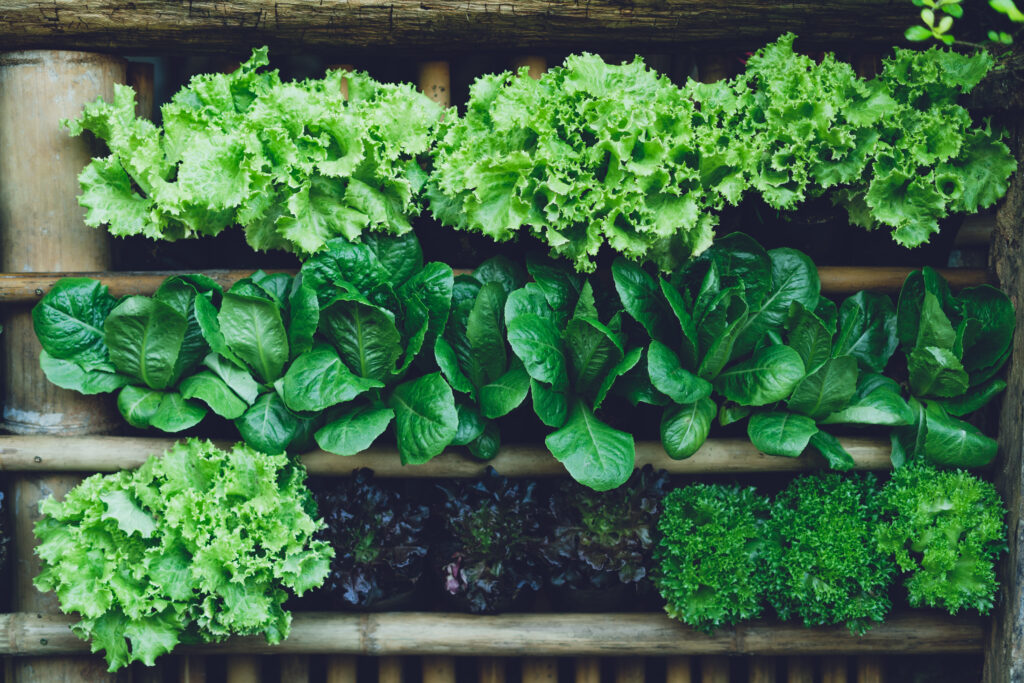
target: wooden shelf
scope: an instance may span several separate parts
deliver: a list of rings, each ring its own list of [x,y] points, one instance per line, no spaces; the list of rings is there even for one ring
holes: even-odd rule
[[[41,299],[58,280],[64,277],[86,277],[100,280],[108,286],[111,294],[116,297],[132,295],[151,295],[168,276],[193,273],[197,271],[148,271],[132,272],[117,272],[39,273],[0,273],[0,303],[33,303]],[[847,295],[863,290],[891,293],[898,292],[908,273],[917,268],[894,266],[890,267],[820,267],[819,272],[823,294],[831,296]],[[982,269],[937,269],[954,289],[988,283],[987,273]],[[251,275],[252,270],[207,270],[202,272],[226,288],[241,278]],[[295,273],[295,270],[267,270],[273,272]],[[456,269],[457,274],[471,271]]]
[[[845,626],[807,628],[797,624],[749,623],[706,635],[657,613],[571,614],[509,614],[490,616],[442,613],[389,613],[371,614],[295,613],[290,636],[277,646],[268,645],[262,636],[234,637],[221,644],[176,647],[175,653],[316,654],[518,656],[528,653],[532,656],[651,656],[717,654],[747,655],[947,653],[979,653],[983,647],[985,624],[984,618],[909,611],[892,615],[882,624],[876,625],[863,636],[853,636]],[[0,655],[48,656],[87,653],[89,644],[75,637],[68,627],[76,621],[73,617],[15,613],[0,615]]]
[[[666,0],[655,3],[623,3],[612,0],[590,0],[586,2],[439,0],[324,0],[317,2],[254,0],[191,0],[187,3],[158,0],[97,0],[86,3],[75,0],[7,0],[0,12],[0,43],[5,50],[46,48],[134,52],[150,54],[166,51],[221,52],[268,44],[276,50],[308,50],[318,48],[347,51],[385,47],[406,52],[469,50],[580,49],[677,49],[690,43],[716,41],[716,47],[757,47],[790,30],[804,35],[833,50],[838,43],[886,47],[903,42],[903,30],[915,21],[916,10],[911,3],[886,0],[797,0],[781,3],[764,0]]]
[[[394,448],[373,448],[353,456],[340,456],[319,450],[302,455],[301,459],[311,475],[344,476],[359,468],[372,468],[379,477],[404,478],[477,477],[490,465],[504,475],[519,477],[567,476],[563,466],[541,445],[506,445],[492,461],[479,461],[451,449],[422,465],[403,466]],[[140,466],[152,454],[162,453],[176,442],[175,438],[20,436],[0,436],[0,470],[50,472],[111,472]],[[793,458],[765,455],[744,439],[709,439],[697,453],[685,460],[670,459],[659,442],[636,442],[636,467],[649,464],[674,474],[726,474],[756,472],[799,472],[826,468],[824,460],[816,456]],[[844,437],[841,441],[853,457],[856,470],[889,470],[891,466],[889,440]],[[220,442],[220,446],[230,448],[233,442]]]

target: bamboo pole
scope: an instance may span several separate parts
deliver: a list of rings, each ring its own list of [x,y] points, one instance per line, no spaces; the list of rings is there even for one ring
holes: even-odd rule
[[[811,659],[806,657],[788,657],[787,662],[787,683],[814,683],[813,672],[813,663]]]
[[[532,655],[522,658],[522,672],[521,677],[522,683],[557,683],[558,679],[557,659],[550,657],[536,656]]]
[[[453,657],[447,656],[424,656],[422,662],[422,677],[423,683],[454,683],[456,679],[455,672],[455,661]]]
[[[357,683],[357,666],[356,657],[349,655],[332,655],[328,657],[326,669],[326,683]],[[379,683],[386,683],[386,681],[382,678]]]
[[[260,683],[261,679],[261,663],[260,658],[252,655],[246,655],[235,654],[227,657],[227,672],[226,683]]]
[[[151,295],[167,277],[193,271],[87,272],[68,272],[38,273],[0,273],[0,304],[37,303],[60,278],[72,276],[98,279],[108,286],[111,295],[118,297],[133,295]],[[882,267],[824,266],[818,268],[823,296],[844,296],[863,290],[893,294],[897,293],[913,267],[888,266]],[[982,284],[990,281],[984,269],[936,269],[955,289]],[[202,272],[227,289],[235,282],[252,274],[251,270],[207,270]],[[294,275],[295,270],[271,269],[266,272],[283,272]],[[456,275],[470,272],[463,269],[455,269]],[[972,235],[969,240],[981,239]]]
[[[378,683],[403,683],[404,677],[402,658],[397,656],[383,656],[378,659]]]
[[[506,659],[497,657],[485,657],[479,659],[478,666],[478,677],[479,683],[505,683],[507,678],[506,665]],[[378,683],[384,683],[384,681],[378,681]]]
[[[774,658],[764,657],[752,657],[749,663],[749,683],[775,683],[776,679],[776,664]]]
[[[690,657],[680,656],[666,658],[666,683],[692,683],[692,661]]]
[[[884,679],[884,669],[882,659],[877,655],[861,655],[857,661],[857,683],[883,683]]]
[[[822,658],[822,683],[847,683],[848,678],[847,673],[847,658],[840,656],[830,656]]]
[[[222,643],[179,646],[180,653],[234,654],[437,655],[442,659],[458,656],[521,656],[525,651],[536,657],[724,655],[789,655],[978,653],[982,650],[987,620],[981,617],[963,615],[955,617],[909,611],[895,613],[862,636],[852,636],[844,626],[808,628],[798,624],[750,623],[722,629],[709,636],[659,614],[563,614],[557,613],[489,615],[485,616],[449,613],[397,613],[361,614],[300,613],[294,614],[291,635],[280,644],[268,645],[262,636],[233,637]],[[0,614],[0,656],[54,656],[87,652],[89,647],[69,630],[73,617],[32,613]]]
[[[729,683],[730,671],[729,659],[726,656],[706,656],[700,658],[701,683]]]
[[[60,126],[60,119],[78,117],[82,105],[100,96],[112,100],[114,84],[125,81],[125,62],[105,55],[60,51],[32,51],[0,54],[0,245],[0,269],[6,272],[81,270],[105,270],[110,262],[107,234],[85,226],[75,197],[79,194],[78,174],[91,157],[90,145],[85,138],[70,138]],[[4,308],[0,375],[4,401],[1,427],[22,434],[88,434],[105,431],[119,422],[109,398],[86,397],[49,384],[38,365],[40,347],[33,331],[29,305],[15,305]],[[60,612],[55,596],[39,594],[31,582],[39,570],[32,528],[38,517],[38,502],[49,495],[62,496],[80,480],[74,476],[25,476],[14,478],[12,512],[14,524],[15,580],[14,609],[42,614]],[[115,681],[125,677],[108,674],[101,656],[18,660],[11,664],[9,680],[19,683],[54,681]]]
[[[615,683],[644,683],[645,679],[645,660],[641,657],[618,657],[615,662]]]
[[[452,449],[421,465],[403,466],[395,448],[375,447],[345,459],[318,449],[302,455],[301,460],[310,474],[321,476],[347,476],[357,469],[370,468],[381,478],[475,478],[491,466],[504,475],[514,477],[552,477],[567,476],[563,467],[541,444],[518,445],[504,445],[496,458],[486,462],[472,460]],[[0,436],[0,470],[30,472],[111,472],[140,466],[150,455],[161,454],[177,441],[171,438],[113,437]],[[819,457],[807,455],[797,458],[764,455],[745,439],[709,439],[692,457],[682,460],[670,459],[659,442],[636,442],[635,459],[637,468],[648,464],[673,474],[780,472],[814,471],[827,466]],[[889,442],[883,439],[843,438],[839,440],[853,457],[855,470],[888,471],[891,467]],[[234,441],[218,441],[217,445],[230,449]]]
[[[575,683],[601,683],[601,661],[596,657],[576,657],[574,664],[574,677]]]

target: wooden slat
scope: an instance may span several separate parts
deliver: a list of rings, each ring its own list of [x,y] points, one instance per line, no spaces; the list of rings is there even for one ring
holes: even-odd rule
[[[710,637],[659,614],[510,614],[491,616],[443,613],[397,613],[363,614],[295,613],[290,637],[277,646],[269,645],[259,636],[232,638],[220,644],[179,647],[180,653],[312,654],[433,655],[522,656],[525,651],[536,657],[575,656],[643,656],[756,654],[767,655],[820,654],[980,653],[987,624],[985,618],[969,616],[950,617],[929,612],[895,614],[860,637],[851,635],[845,626],[809,628],[794,624],[753,623],[720,630]],[[88,644],[76,638],[68,628],[74,621],[73,617],[16,613],[0,615],[0,655],[50,656],[88,652]]]
[[[107,285],[111,294],[116,297],[132,295],[151,295],[168,276],[192,273],[196,271],[177,271],[53,273],[0,273],[0,303],[33,303],[42,298],[55,282],[63,277],[86,277],[100,280]],[[831,296],[847,295],[862,290],[897,293],[907,275],[915,268],[902,266],[884,267],[842,267],[828,266],[819,268],[823,294]],[[937,269],[955,289],[984,283],[988,281],[986,272],[981,269]],[[251,270],[207,270],[202,272],[226,288],[241,278],[251,275]],[[295,273],[292,269],[270,269],[266,272]],[[470,271],[455,269],[456,275]]]
[[[460,49],[530,49],[549,46],[569,50],[585,47],[608,49],[675,47],[699,40],[754,47],[790,30],[831,47],[841,41],[890,45],[902,41],[903,31],[915,16],[913,5],[889,0],[794,0],[784,3],[761,0],[672,0],[624,5],[613,0],[591,0],[586,3],[519,0],[504,2],[468,2],[464,0],[390,0],[386,3],[363,0],[323,0],[313,3],[290,0],[191,0],[187,3],[162,0],[6,0],[0,12],[0,44],[6,49],[49,47],[154,53],[163,51],[216,52],[270,43],[276,49],[347,48],[388,48],[410,52],[432,48],[449,52]]]
[[[550,455],[543,445],[505,445],[497,457],[489,461],[478,461],[451,449],[422,465],[402,466],[395,448],[375,447],[357,455],[344,457],[317,450],[300,456],[309,473],[317,475],[344,476],[359,468],[372,468],[379,477],[427,478],[448,477],[464,478],[480,476],[489,465],[507,476],[549,477],[565,475],[564,467]],[[104,436],[92,437],[0,436],[0,471],[109,472],[138,467],[152,454],[162,453],[175,444],[177,439]],[[826,462],[818,456],[807,455],[797,458],[765,455],[744,439],[709,439],[692,457],[682,460],[670,459],[659,442],[636,442],[636,467],[647,464],[678,474],[764,472],[798,472],[824,468]],[[891,469],[889,440],[844,437],[841,442],[854,459],[854,469],[881,471]],[[217,442],[221,447],[230,448],[233,442]]]

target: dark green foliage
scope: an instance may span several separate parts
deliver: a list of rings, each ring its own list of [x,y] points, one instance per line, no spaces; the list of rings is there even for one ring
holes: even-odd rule
[[[370,470],[358,470],[351,478],[330,480],[313,489],[327,528],[317,536],[334,547],[335,555],[322,590],[316,593],[317,606],[321,608],[346,609],[371,609],[408,596],[418,588],[424,570],[428,546],[426,531],[429,515],[428,506],[400,493],[392,487],[373,482]]]
[[[666,496],[658,523],[659,538],[654,557],[654,581],[666,602],[665,609],[670,616],[709,633],[719,627],[758,617],[763,610],[766,572],[766,536],[764,527],[768,517],[769,503],[751,487],[695,484],[671,492]]]
[[[995,562],[1006,547],[1005,509],[994,486],[964,471],[939,471],[925,463],[918,462],[895,471],[892,478],[883,489],[880,502],[883,518],[876,532],[878,550],[894,556],[901,571],[907,575],[904,582],[911,606],[940,607],[954,614],[965,608],[985,614],[992,609],[997,588]]]
[[[541,552],[549,564],[549,580],[552,585],[573,590],[601,589],[622,584],[637,584],[646,580],[654,541],[652,532],[668,482],[667,473],[656,473],[649,464],[633,474],[625,484],[612,491],[597,492],[570,481],[562,482],[548,500],[551,522],[546,529]]]
[[[874,532],[880,518],[877,483],[873,475],[845,477],[830,473],[801,477],[794,480],[774,499],[769,526],[767,590],[768,600],[782,619],[799,618],[808,626],[845,623],[853,633],[862,634],[875,622],[882,621],[891,608],[888,592],[895,570],[892,558],[879,551],[874,540]]]
[[[536,497],[537,482],[507,479],[488,468],[487,474],[479,480],[461,480],[437,485],[441,497],[432,512],[440,525],[430,559],[435,581],[457,607],[475,613],[507,611],[521,596],[540,589],[544,581],[543,563],[538,546],[542,533],[550,524],[547,512]]]

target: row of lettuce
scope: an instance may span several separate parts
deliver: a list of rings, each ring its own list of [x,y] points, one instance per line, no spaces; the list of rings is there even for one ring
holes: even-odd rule
[[[686,458],[698,450],[714,427],[745,422],[750,441],[764,453],[792,457],[819,452],[837,470],[855,463],[835,434],[867,424],[890,431],[894,464],[920,457],[941,465],[975,467],[992,461],[997,444],[965,419],[1006,387],[998,375],[1009,355],[1015,318],[1009,298],[988,284],[954,292],[932,268],[909,274],[895,305],[889,296],[864,290],[837,304],[822,296],[818,272],[807,256],[788,247],[766,251],[744,233],[731,233],[671,275],[653,275],[623,258],[614,263],[610,278],[582,277],[569,267],[541,258],[526,258],[525,267],[500,256],[459,277],[444,263],[424,263],[418,240],[412,232],[399,237],[367,236],[359,244],[335,238],[294,275],[258,272],[225,290],[204,275],[169,277],[151,297],[133,295],[117,301],[98,280],[71,278],[59,281],[32,311],[44,372],[54,384],[88,394],[117,391],[117,405],[130,426],[176,432],[194,427],[211,412],[231,422],[248,445],[265,453],[302,452],[314,447],[349,456],[393,437],[404,464],[424,463],[454,444],[485,460],[500,451],[499,417],[534,412],[533,433],[544,434],[547,447],[577,481],[601,491],[623,484],[633,470],[636,417],[660,415],[661,441],[671,458]]]
[[[91,476],[59,501],[46,499],[35,529],[42,566],[35,586],[56,593],[64,612],[80,617],[72,629],[105,656],[112,672],[135,660],[150,664],[180,643],[217,642],[233,634],[262,634],[273,644],[288,636],[292,607],[379,609],[422,608],[415,595],[477,613],[513,608],[547,584],[558,589],[556,595],[600,610],[608,599],[633,611],[658,590],[669,615],[706,632],[764,615],[768,605],[780,619],[812,625],[845,624],[857,635],[886,618],[900,576],[909,605],[989,612],[997,587],[993,564],[1006,547],[1005,509],[993,486],[961,470],[938,470],[923,462],[899,469],[883,487],[872,475],[815,474],[794,479],[771,500],[751,487],[697,483],[668,492],[668,478],[645,467],[617,491],[597,493],[566,480],[559,485],[504,478],[491,470],[482,478],[414,487],[380,486],[364,471],[339,483],[320,483],[317,497],[327,522],[319,518],[301,466],[285,455],[268,456],[238,444],[229,452],[192,438],[149,460],[138,470]],[[284,603],[308,592],[305,602]]]
[[[214,234],[238,224],[255,249],[284,249],[304,256],[321,251],[333,236],[356,240],[369,231],[404,235],[424,208],[445,226],[478,232],[500,241],[529,233],[582,271],[592,271],[601,246],[668,271],[709,246],[722,209],[749,197],[783,211],[824,196],[847,211],[852,223],[871,229],[884,226],[899,244],[911,247],[927,242],[945,216],[990,206],[1004,194],[1016,163],[988,121],[978,126],[956,100],[983,79],[993,63],[988,53],[896,50],[877,78],[859,78],[852,67],[828,55],[817,61],[794,52],[791,33],[749,57],[743,74],[716,83],[676,85],[637,60],[613,66],[590,54],[572,56],[534,81],[525,71],[482,76],[472,85],[463,115],[439,107],[409,85],[380,84],[365,74],[330,71],[321,79],[285,83],[268,65],[265,47],[233,73],[197,75],[161,108],[161,127],[135,116],[134,92],[119,86],[112,102],[96,101],[68,126],[73,135],[89,131],[106,143],[111,155],[92,160],[80,177],[87,224],[119,234],[168,239]]]

